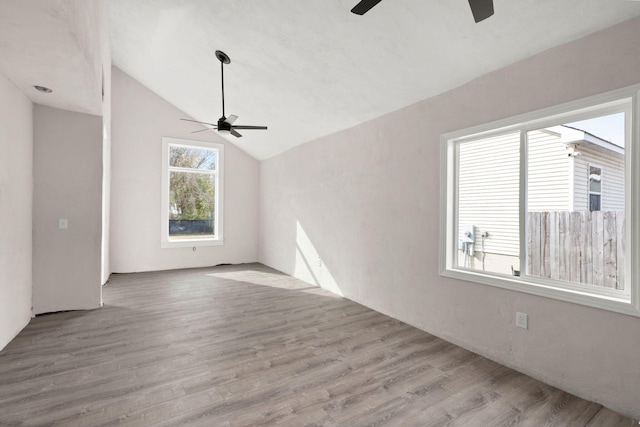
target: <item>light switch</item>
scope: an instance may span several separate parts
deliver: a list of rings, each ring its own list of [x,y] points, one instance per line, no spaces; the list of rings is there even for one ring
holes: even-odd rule
[[[59,219],[58,222],[58,228],[61,229],[68,229],[68,219]]]

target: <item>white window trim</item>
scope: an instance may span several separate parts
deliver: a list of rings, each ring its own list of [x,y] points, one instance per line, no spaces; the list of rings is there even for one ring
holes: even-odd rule
[[[223,245],[224,241],[223,239],[224,173],[224,145],[217,143],[188,140],[168,137],[162,137],[162,153],[161,226],[161,248],[191,247],[214,246]],[[216,200],[214,216],[215,226],[214,224],[215,235],[213,238],[201,239],[175,239],[169,240],[169,213],[167,207],[169,204],[169,146],[173,144],[196,148],[217,149],[216,181]]]
[[[439,270],[441,276],[478,283],[598,308],[640,317],[640,170],[637,166],[640,162],[640,84],[602,94],[450,133],[441,136],[440,165],[440,203]],[[599,289],[597,294],[589,291],[587,286],[573,285],[550,279],[525,276],[517,277],[495,274],[461,268],[455,265],[457,242],[456,196],[457,180],[456,148],[461,141],[516,131],[526,132],[562,122],[565,117],[575,121],[587,118],[595,111],[606,115],[608,109],[619,110],[621,105],[628,103],[631,99],[631,111],[627,111],[629,119],[626,123],[625,170],[625,188],[626,234],[625,275],[628,286],[625,292]],[[524,149],[526,143],[524,135],[521,139],[521,166],[520,177],[521,183],[526,183],[526,153]],[[522,264],[526,258],[525,231],[526,224],[520,223],[520,258]],[[520,218],[526,211],[526,191],[520,191]]]

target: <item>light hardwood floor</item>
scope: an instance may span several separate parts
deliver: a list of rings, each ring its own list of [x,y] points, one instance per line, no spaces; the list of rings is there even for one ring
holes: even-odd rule
[[[0,426],[35,425],[85,426],[118,424],[137,426],[193,425],[212,426],[277,424],[295,426],[455,426],[632,426],[634,422],[613,412],[549,386],[412,327],[258,264],[163,272],[113,275],[104,289],[104,307],[98,310],[58,313],[36,317],[0,354]]]

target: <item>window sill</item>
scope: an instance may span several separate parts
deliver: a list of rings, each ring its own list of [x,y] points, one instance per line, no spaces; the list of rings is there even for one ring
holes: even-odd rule
[[[196,247],[217,246],[221,246],[224,244],[224,240],[218,239],[186,239],[182,240],[162,241],[161,244],[161,248],[167,248],[190,247]]]
[[[562,288],[541,283],[537,280],[529,280],[525,277],[495,276],[480,272],[454,269],[446,269],[439,272],[442,277],[457,279],[501,288],[578,304],[634,316],[640,317],[640,307],[633,305],[629,295],[625,295],[613,296],[596,294],[574,289]]]

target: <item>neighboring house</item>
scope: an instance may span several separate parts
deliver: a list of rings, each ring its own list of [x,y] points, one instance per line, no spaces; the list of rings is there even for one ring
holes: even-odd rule
[[[472,252],[471,243],[460,245],[459,264],[478,269],[511,274],[511,267],[519,268],[519,202],[518,195],[520,134],[514,133],[506,135],[461,143],[459,150],[458,192],[459,214],[458,220],[460,241],[468,240],[467,232],[474,230]],[[528,132],[528,212],[624,211],[624,148],[584,131],[564,125],[560,125]]]
[[[624,210],[624,148],[584,131],[567,126],[557,126],[532,132],[529,139],[529,170],[528,211],[613,211]]]

